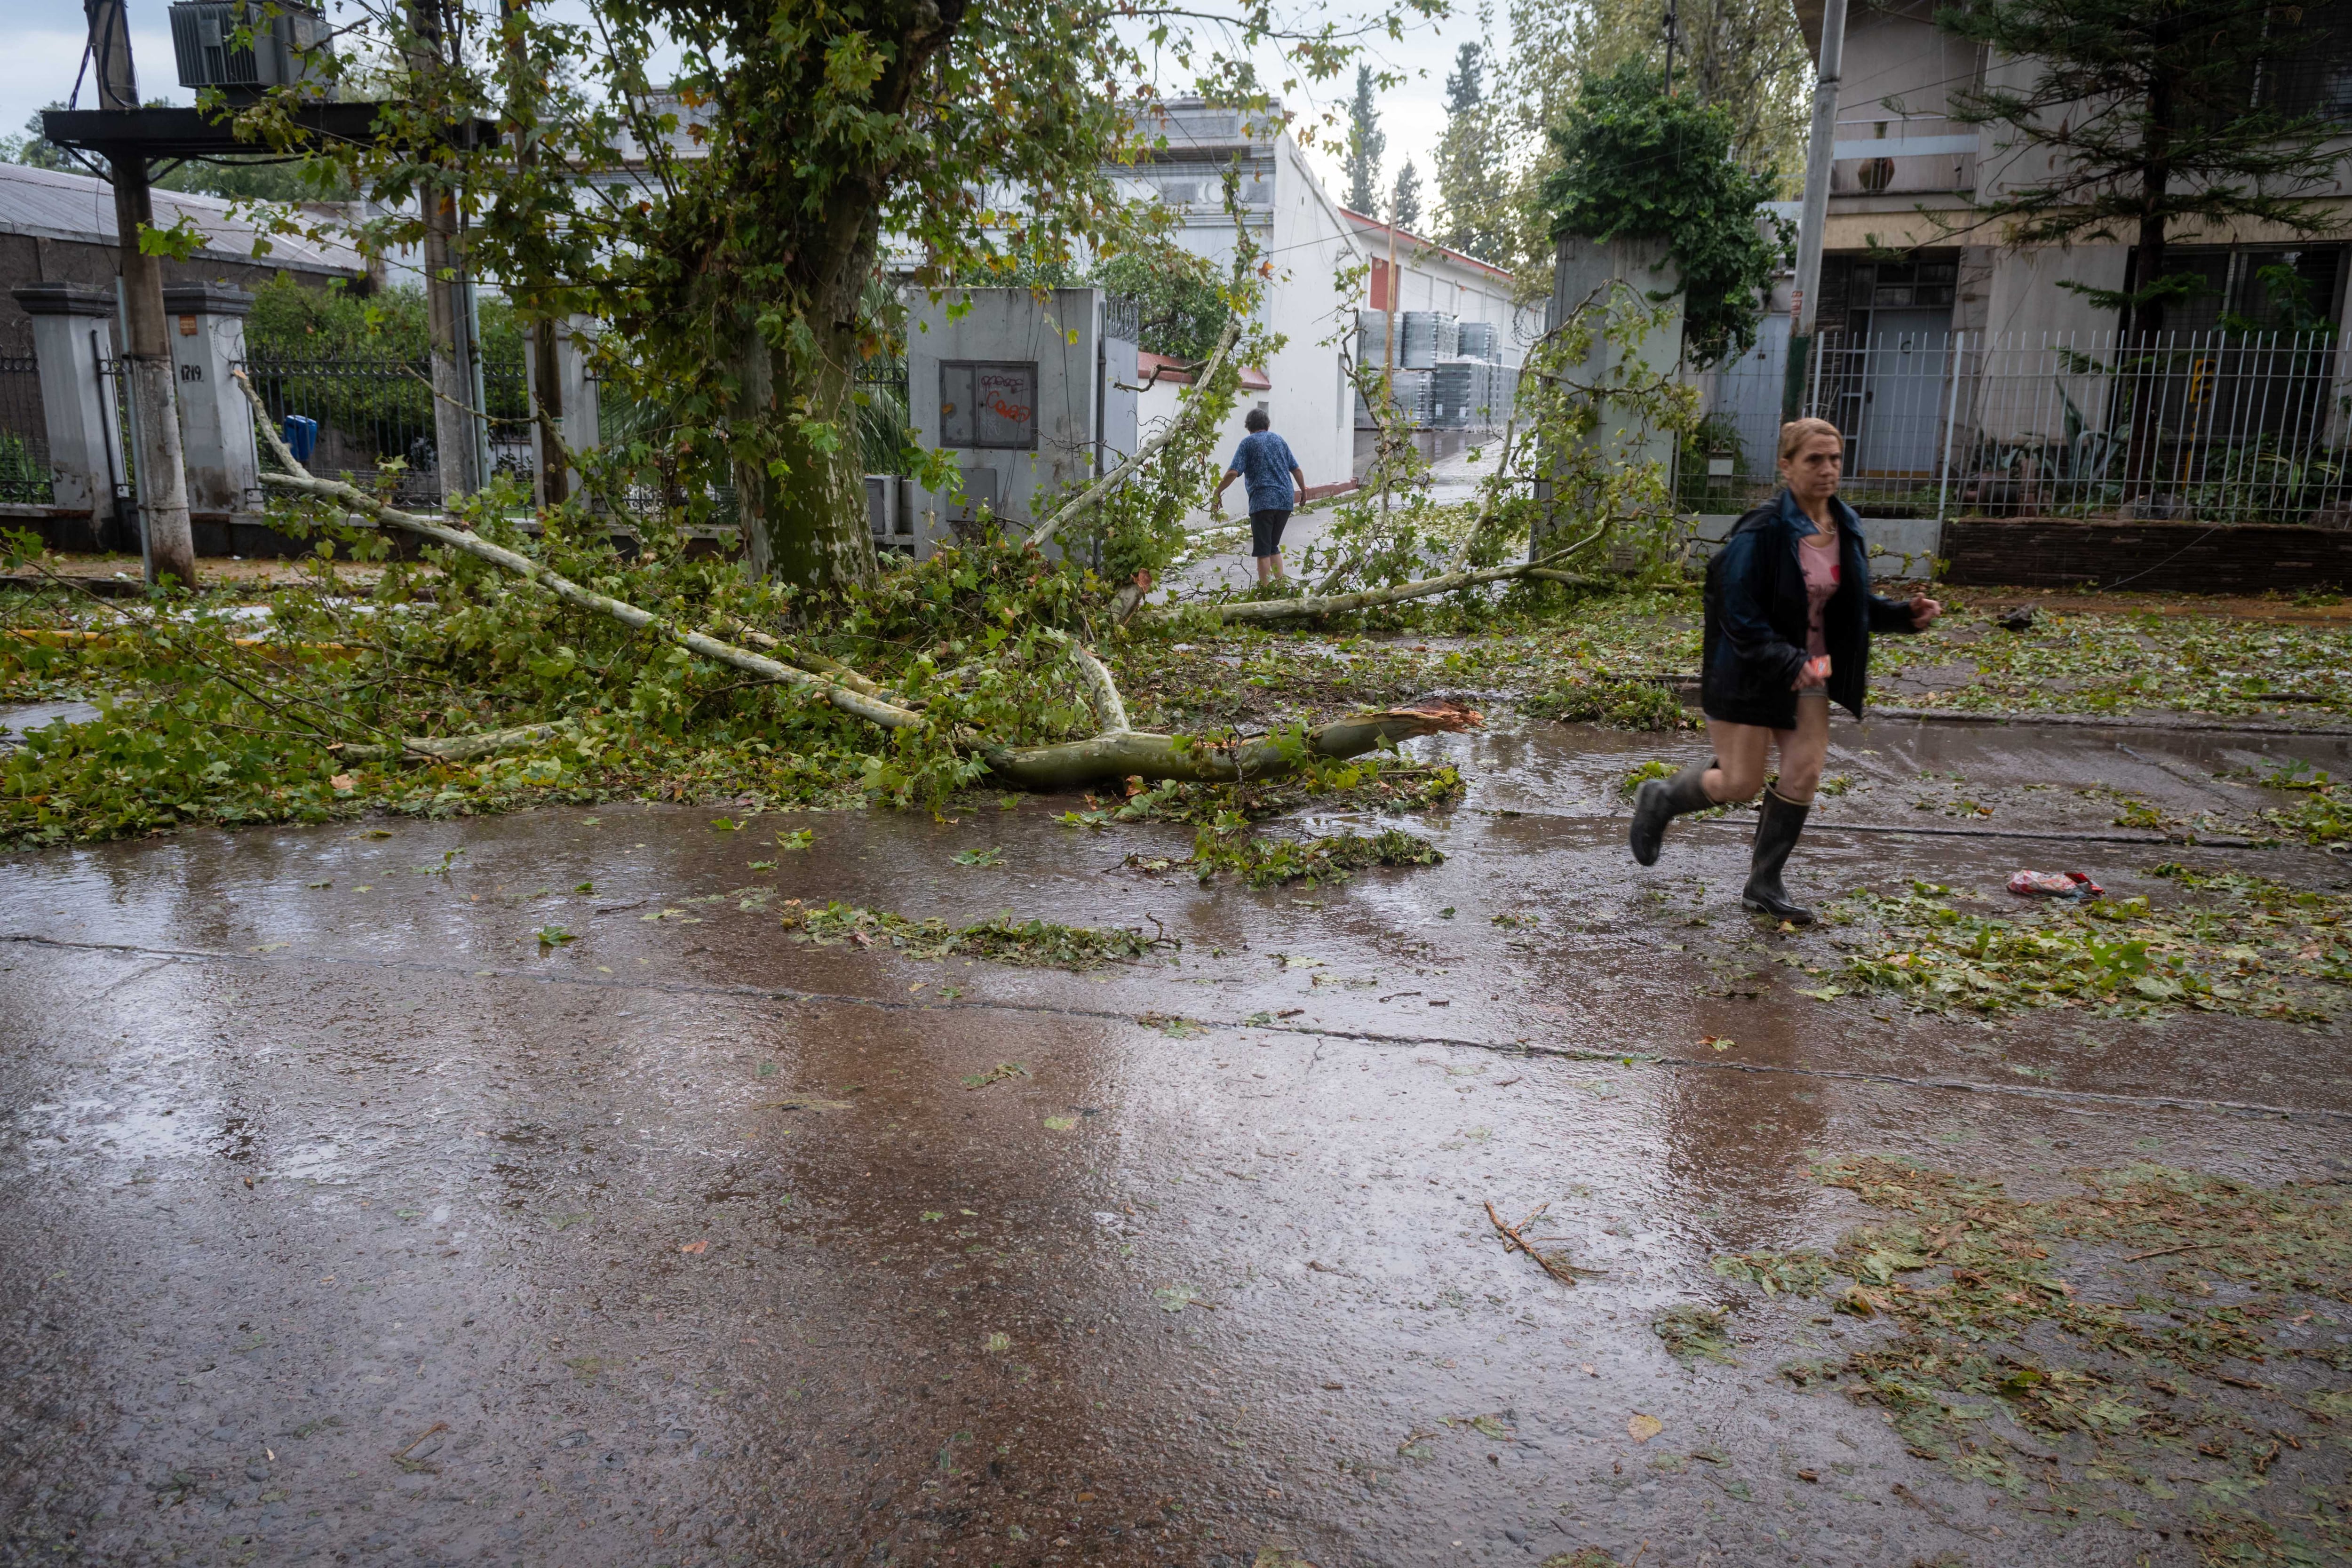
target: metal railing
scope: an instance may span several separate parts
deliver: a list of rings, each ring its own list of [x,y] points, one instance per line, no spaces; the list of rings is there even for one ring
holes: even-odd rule
[[[1804,374],[1803,412],[1832,421],[1847,437],[1847,496],[1883,516],[2078,516],[2352,526],[2352,349],[2332,333],[2184,332],[2123,338],[2114,332],[2019,335],[1889,332],[1852,338],[1827,331],[1817,337]],[[1737,510],[1766,496],[1778,485],[1771,447],[1785,382],[1780,361],[1751,358],[1716,374],[1707,418],[1681,479],[1685,503],[1704,510]]]
[[[53,500],[52,473],[37,363],[29,341],[0,344],[0,502],[21,504],[47,504]]]
[[[1941,116],[1879,112],[1837,122],[1833,145],[1832,192],[1843,195],[1894,195],[1973,189],[1976,182],[1979,139],[1976,128]]]
[[[441,503],[442,483],[429,362],[388,355],[296,356],[262,352],[250,354],[245,367],[274,422],[297,415],[318,421],[318,437],[310,466],[315,471],[387,489],[396,505],[433,507]],[[524,367],[520,357],[489,361],[482,368],[492,472],[511,474],[527,491],[536,468]]]

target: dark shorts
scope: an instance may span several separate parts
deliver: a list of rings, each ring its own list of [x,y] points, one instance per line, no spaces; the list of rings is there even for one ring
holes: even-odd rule
[[[1250,514],[1252,528],[1252,555],[1258,558],[1271,557],[1279,553],[1282,532],[1291,513],[1290,508],[1253,510]]]

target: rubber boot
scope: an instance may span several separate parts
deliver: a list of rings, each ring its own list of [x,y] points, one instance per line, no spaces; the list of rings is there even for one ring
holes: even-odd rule
[[[1701,780],[1710,764],[1690,764],[1669,779],[1646,781],[1637,792],[1630,838],[1632,851],[1639,865],[1649,866],[1657,861],[1665,827],[1675,816],[1709,808],[1717,804],[1706,794]]]
[[[1813,923],[1814,911],[1790,900],[1782,885],[1781,873],[1809,816],[1810,805],[1793,804],[1769,788],[1761,801],[1754,843],[1750,875],[1742,894],[1743,906],[1799,926]]]

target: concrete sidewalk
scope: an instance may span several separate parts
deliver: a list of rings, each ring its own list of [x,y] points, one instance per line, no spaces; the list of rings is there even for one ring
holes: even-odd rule
[[[465,820],[212,833],[0,858],[0,1349],[7,1562],[511,1563],[2187,1563],[2207,1458],[2179,1453],[2179,1495],[2068,1513],[1919,1454],[1888,1408],[1774,1369],[1880,1342],[1891,1327],[1811,1303],[1737,1298],[1734,1363],[1676,1359],[1652,1323],[1664,1310],[1735,1300],[1716,1257],[1835,1245],[1875,1212],[1816,1174],[1824,1160],[1885,1154],[2040,1194],[2071,1188],[2070,1170],[2152,1162],[2273,1185],[2352,1173],[2352,1097],[2340,1026],[2179,1013],[2144,1021],[2057,1008],[1981,1022],[1805,994],[1841,931],[1771,932],[1736,907],[1748,847],[1738,819],[1678,826],[1655,870],[1631,866],[1615,783],[1636,760],[1703,745],[1544,725],[1415,743],[1476,780],[1459,810],[1422,823],[1445,863],[1263,894],[1129,865],[1189,852],[1189,826],[1066,827],[1058,801],[964,812],[761,816],[730,833],[707,811],[630,804]],[[2170,858],[2340,889],[2345,868],[2315,852],[2120,845],[2097,784],[2185,803],[2241,752],[2345,766],[2343,740],[1999,732],[1876,723],[1835,731],[1848,794],[1826,801],[1790,876],[1802,892],[1930,880],[1990,889],[2021,863],[2090,868],[2116,897],[2172,894],[2149,868]],[[794,942],[777,918],[792,899],[973,921],[1000,912],[1181,938],[1149,960],[1084,974]],[[2305,1487],[2341,1496],[2346,1451],[2296,1412],[2344,1375],[2290,1359],[2233,1367],[2243,1425],[2312,1435],[2228,1507],[2296,1531]],[[2082,1290],[2128,1302],[2170,1267],[2065,1255],[2050,1262]],[[1571,1259],[1572,1285],[1503,1247],[1488,1203]],[[1986,1411],[1984,1444],[2091,1450]],[[2073,845],[1902,832],[1917,827],[2078,835]],[[2341,1359],[2340,1311],[2292,1329]],[[1990,818],[1919,808],[1966,793]]]

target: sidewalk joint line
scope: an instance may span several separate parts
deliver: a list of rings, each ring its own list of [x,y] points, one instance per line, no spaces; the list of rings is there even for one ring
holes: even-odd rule
[[[2000,1095],[2057,1102],[2075,1101],[2152,1110],[2190,1110],[2279,1120],[2318,1120],[2352,1122],[2352,1109],[2304,1108],[2179,1096],[2137,1095],[1953,1079],[1923,1078],[1857,1068],[1831,1068],[1696,1058],[1635,1051],[1618,1051],[1439,1036],[1406,1035],[1312,1025],[1249,1023],[1184,1016],[1184,1021],[1208,1030],[1232,1034],[1255,1032],[1418,1048],[1433,1047],[1478,1050],[1516,1057],[1859,1082],[1939,1091]],[[1139,1016],[1129,1011],[984,999],[950,1003],[919,1002],[793,988],[547,973],[511,969],[476,969],[415,960],[330,954],[265,955],[196,949],[162,949],[137,944],[72,941],[24,932],[0,934],[0,942],[58,950],[121,953],[186,962],[228,962],[269,966],[323,963],[470,979],[510,979],[586,988],[853,1006],[903,1014],[990,1011],[1135,1025]]]

